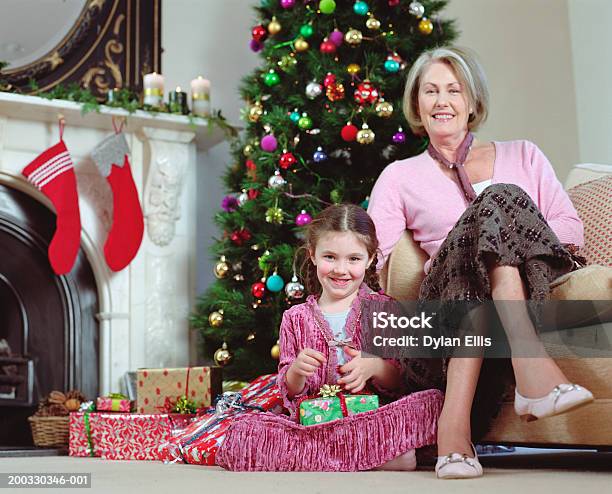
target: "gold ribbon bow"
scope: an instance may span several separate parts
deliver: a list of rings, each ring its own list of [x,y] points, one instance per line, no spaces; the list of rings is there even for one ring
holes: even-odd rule
[[[339,392],[340,394],[341,390],[340,386],[333,384],[335,385],[324,384],[320,389],[319,393],[321,397],[326,398],[331,397],[335,397]]]

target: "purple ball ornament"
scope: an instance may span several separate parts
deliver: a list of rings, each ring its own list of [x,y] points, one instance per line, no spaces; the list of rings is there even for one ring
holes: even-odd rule
[[[262,138],[260,143],[262,150],[266,151],[267,152],[273,152],[276,150],[277,146],[277,141],[273,134],[268,134]]]
[[[396,133],[392,136],[392,140],[394,144],[404,144],[406,140],[406,135],[403,131],[401,127],[400,127]]]
[[[300,227],[306,226],[308,224],[312,221],[312,218],[310,214],[309,214],[304,210],[303,210],[296,216],[295,223],[296,225]]]
[[[239,204],[237,199],[234,196],[228,195],[223,198],[221,205],[222,209],[227,212],[232,212],[238,209]]]
[[[328,36],[328,40],[330,41],[338,47],[343,44],[344,38],[344,34],[340,31],[336,29]]]
[[[287,9],[293,8],[295,4],[295,0],[280,0],[280,4],[282,8]]]
[[[252,38],[249,44],[250,49],[254,52],[258,52],[262,50],[263,46],[263,44],[258,41]]]

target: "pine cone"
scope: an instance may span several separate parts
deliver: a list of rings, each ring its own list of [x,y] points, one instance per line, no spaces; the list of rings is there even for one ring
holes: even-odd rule
[[[81,391],[75,389],[68,391],[66,394],[66,398],[67,400],[71,399],[75,399],[82,403],[82,402],[87,401],[87,399],[84,394]]]
[[[65,403],[66,399],[67,399],[65,394],[59,391],[54,390],[49,394],[48,401],[53,404],[61,404]]]

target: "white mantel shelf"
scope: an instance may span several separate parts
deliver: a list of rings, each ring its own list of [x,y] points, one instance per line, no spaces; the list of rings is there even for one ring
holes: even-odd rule
[[[99,112],[94,111],[82,114],[82,104],[65,100],[55,99],[51,100],[39,97],[4,92],[0,92],[0,116],[42,122],[53,122],[58,120],[58,114],[63,114],[67,126],[78,126],[85,123],[89,128],[108,131],[112,129],[112,117],[127,117],[126,131],[137,132],[143,127],[156,128],[194,133],[198,151],[205,151],[222,142],[226,137],[223,131],[217,126],[210,127],[207,119],[201,118],[195,118],[192,124],[186,116],[161,113],[151,113],[141,110],[131,113],[119,108],[101,106]]]

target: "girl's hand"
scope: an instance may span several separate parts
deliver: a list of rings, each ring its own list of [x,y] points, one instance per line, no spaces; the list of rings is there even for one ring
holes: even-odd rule
[[[310,377],[315,374],[318,368],[326,363],[326,358],[322,353],[309,348],[304,348],[298,355],[290,367],[288,372],[292,372],[295,376]]]
[[[339,371],[344,375],[337,382],[343,386],[345,390],[352,393],[356,393],[364,389],[369,379],[376,375],[379,370],[382,360],[379,358],[364,358],[361,351],[345,346],[344,350],[347,355],[351,357],[351,360],[342,366]]]

